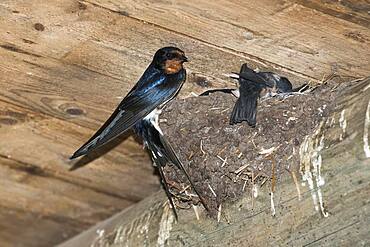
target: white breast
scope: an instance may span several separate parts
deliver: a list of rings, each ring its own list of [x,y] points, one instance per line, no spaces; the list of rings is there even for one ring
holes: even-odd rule
[[[153,126],[157,129],[160,134],[163,135],[163,133],[160,128],[159,125],[159,115],[161,114],[162,110],[157,108],[155,109],[144,118],[144,120],[149,121],[151,122]]]

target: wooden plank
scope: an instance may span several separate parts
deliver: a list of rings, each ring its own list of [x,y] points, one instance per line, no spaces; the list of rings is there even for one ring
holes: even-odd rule
[[[153,174],[153,169],[147,159],[143,154],[142,148],[131,139],[107,155],[84,168],[73,172],[68,172],[67,159],[74,148],[92,130],[37,112],[37,113],[0,101],[0,188],[0,210],[4,207],[16,212],[14,217],[1,226],[0,235],[1,243],[4,237],[10,243],[16,243],[20,246],[51,246],[81,231],[114,213],[138,201],[159,189],[158,180]],[[37,220],[40,224],[32,230],[27,227],[35,223],[24,224]],[[19,239],[18,231],[26,227],[24,238]],[[0,217],[9,217],[0,212]]]
[[[299,3],[300,5],[320,11],[326,14],[352,22],[365,27],[369,29],[370,23],[370,17],[369,13],[370,9],[370,2],[367,0],[353,0],[337,1],[323,0],[325,1],[319,0],[291,0],[291,2]]]
[[[7,43],[16,44],[22,49],[43,56],[58,58],[63,57],[72,47],[93,37],[98,30],[109,24],[112,20],[110,16],[101,11],[96,16],[82,15],[85,6],[74,0],[65,0],[47,4],[43,1],[31,0],[33,1],[19,1],[5,0],[0,2],[0,26],[2,31],[0,35],[0,40]],[[43,25],[43,29],[36,30],[35,24]]]
[[[17,210],[12,208],[8,208],[0,206],[0,231],[1,247],[45,247],[54,246],[58,243],[74,235],[84,228],[88,227],[88,225],[79,223],[60,217],[41,216],[38,214],[32,213],[28,211]]]
[[[110,153],[97,160],[84,169],[71,172],[67,171],[68,165],[68,157],[78,143],[83,141],[84,136],[78,136],[78,133],[88,134],[91,130],[76,125],[65,121],[49,117],[38,113],[38,115],[24,109],[3,103],[0,106],[1,117],[0,140],[0,155],[5,158],[17,161],[30,169],[30,173],[34,169],[41,172],[55,176],[61,179],[78,185],[85,186],[96,191],[126,200],[132,203],[138,201],[158,188],[158,182],[156,177],[152,174],[153,170],[147,157],[143,155],[142,146],[138,144],[131,138],[123,143],[124,149],[118,147]]]
[[[213,71],[208,71],[210,77],[219,77],[223,73],[239,67],[240,59],[231,54],[220,51],[201,44],[195,44],[190,38],[185,42],[171,33],[114,13],[116,25],[111,24],[109,29],[101,31],[102,40],[98,42],[94,38],[83,40],[80,45],[72,43],[67,49],[54,51],[51,47],[60,43],[47,43],[42,46],[35,46],[23,41],[32,39],[28,36],[21,38],[25,31],[23,27],[32,27],[32,21],[26,22],[13,17],[15,33],[0,50],[3,59],[0,64],[0,69],[4,75],[0,83],[6,90],[0,94],[2,100],[30,111],[45,114],[51,118],[38,123],[29,128],[25,127],[23,132],[18,129],[16,133],[8,132],[9,138],[15,140],[18,133],[28,136],[30,131],[38,133],[30,135],[28,145],[38,147],[41,153],[45,149],[49,151],[42,160],[36,156],[27,154],[27,150],[20,148],[18,142],[9,142],[3,150],[4,155],[14,157],[20,157],[21,161],[53,171],[65,171],[63,166],[66,162],[68,155],[91,134],[91,129],[75,129],[79,126],[95,129],[108,117],[110,112],[118,102],[120,96],[132,86],[132,81],[122,86],[120,80],[126,76],[132,78],[137,75],[122,72],[142,70],[141,64],[148,62],[154,51],[168,39],[184,43],[184,45],[194,47],[194,59],[202,62],[194,62],[195,70],[206,70],[205,62],[212,66]],[[92,172],[80,171],[75,172],[80,179],[95,178],[100,172],[105,171],[97,181],[103,182],[107,178],[107,183],[101,184],[96,183],[96,187],[109,188],[110,193],[114,191],[123,197],[135,195],[137,199],[151,190],[141,189],[135,193],[129,187],[140,188],[136,186],[127,186],[141,183],[137,176],[127,176],[125,169],[114,165],[120,162],[137,167],[134,171],[145,177],[151,169],[147,168],[145,173],[141,172],[143,159],[139,150],[139,146],[129,139],[124,144],[125,148],[118,151],[121,157],[114,152],[103,159],[103,166],[98,163],[92,165]],[[88,5],[90,19],[99,14],[113,14],[106,10]],[[138,46],[148,39],[152,39],[156,42],[150,46],[150,52]],[[194,72],[193,77],[199,87],[204,87],[202,83],[209,84]],[[52,137],[64,142],[55,147],[48,145]],[[125,63],[123,58],[117,55],[123,52],[129,57],[139,57]],[[59,159],[59,166],[52,166],[48,165],[52,159]],[[119,179],[128,181],[125,188],[116,188],[122,184]],[[204,61],[204,54],[210,54],[210,62]],[[75,29],[71,28],[73,34],[84,30],[83,28]],[[122,39],[120,32],[132,38]],[[218,56],[227,59],[228,64],[218,59]],[[77,126],[66,124],[65,120],[77,124]],[[99,168],[104,166],[109,166],[108,171]],[[132,31],[133,26],[142,32]],[[68,63],[57,61],[61,58]],[[48,147],[39,145],[44,142]],[[113,162],[113,168],[108,165]],[[22,10],[18,5],[17,11]],[[124,47],[120,51],[117,47]],[[123,68],[116,65],[123,64]],[[51,116],[59,118],[54,120]],[[150,187],[154,180],[149,183]],[[96,66],[93,61],[98,62]],[[57,41],[63,38],[59,37]]]
[[[277,0],[273,1],[267,0],[257,1],[197,1],[193,0],[184,2],[177,0],[169,2],[165,1],[139,1],[135,2],[114,0],[108,2],[100,0],[89,0],[83,2],[90,2],[111,10],[152,24],[173,32],[202,41],[213,47],[235,53],[239,53],[246,57],[252,57],[264,60],[296,72],[319,79],[333,71],[345,76],[366,76],[370,68],[369,62],[370,52],[368,48],[370,41],[370,32],[368,28],[327,15],[298,4]],[[347,34],[351,32],[360,33],[364,38],[360,41]]]
[[[22,184],[7,183],[9,190],[4,198],[13,192],[17,196],[40,194],[46,200],[41,203],[38,196],[24,198],[26,205],[36,205],[30,208],[24,208],[17,204],[17,200],[3,200],[5,206],[31,212],[41,217],[45,216],[42,209],[50,207],[52,217],[74,217],[73,213],[86,218],[84,223],[72,228],[80,230],[96,221],[101,220],[95,214],[96,207],[93,192],[108,197],[104,206],[108,208],[102,218],[141,199],[159,188],[157,177],[153,175],[153,170],[147,157],[143,155],[142,148],[131,138],[125,140],[122,146],[92,164],[87,168],[70,173],[66,170],[68,162],[68,156],[91,135],[108,116],[120,99],[129,89],[147,64],[158,45],[163,45],[164,39],[171,35],[168,31],[165,38],[158,31],[146,27],[151,37],[162,37],[160,42],[152,45],[149,51],[140,45],[145,37],[131,39],[123,51],[131,51],[133,47],[137,49],[129,54],[128,62],[124,63],[121,50],[111,48],[118,44],[109,44],[108,40],[101,46],[92,36],[104,24],[110,24],[112,14],[117,18],[123,17],[95,7],[83,18],[90,19],[85,21],[77,20],[80,13],[63,12],[71,1],[67,1],[53,8],[53,15],[58,15],[51,25],[42,5],[21,3],[14,9],[0,8],[4,13],[1,17],[2,24],[0,56],[4,59],[0,60],[0,86],[6,90],[0,92],[1,126],[0,155],[14,168],[19,176],[25,176],[20,171],[26,171],[34,181],[36,175],[46,176],[48,181],[59,181],[54,184],[63,188],[64,183],[71,184],[70,196],[55,190],[55,187],[44,186],[45,191]],[[17,235],[13,228],[9,227],[4,230],[15,241]],[[47,23],[43,32],[34,29],[34,23]],[[193,78],[203,86],[205,78],[193,73]],[[73,191],[90,192],[84,197]],[[97,51],[104,55],[104,59],[94,55]],[[66,221],[62,228],[70,228],[71,224]],[[234,67],[238,68],[240,60],[235,59]],[[128,36],[133,32],[128,29],[116,31],[126,31]],[[116,33],[110,32],[107,38],[113,38]],[[68,210],[57,206],[68,204]],[[67,21],[62,28],[58,22]],[[80,198],[79,203],[74,204],[75,198]],[[202,49],[207,53],[207,47],[203,45]],[[127,84],[120,82],[124,77]],[[96,201],[104,198],[96,196]],[[23,5],[33,8],[24,9]],[[58,232],[48,233],[55,236]],[[108,20],[104,23],[104,14]],[[107,60],[111,66],[106,66]],[[78,207],[81,203],[85,207]],[[109,204],[115,205],[112,209]]]
[[[238,71],[241,63],[249,61],[251,65],[266,69],[272,67],[278,70],[284,69],[276,65],[254,58],[246,57],[236,52],[224,51],[205,43],[162,28],[156,27],[111,11],[97,7],[87,3],[83,9],[75,12],[60,8],[54,10],[53,14],[59,19],[68,19],[63,23],[55,21],[50,23],[45,17],[45,13],[40,9],[43,3],[37,0],[27,3],[19,3],[12,1],[6,1],[0,4],[3,8],[4,33],[0,34],[0,38],[6,44],[11,44],[20,50],[45,57],[51,57],[81,66],[116,79],[122,79],[124,84],[119,84],[125,92],[133,85],[152,58],[154,52],[162,46],[175,44],[186,51],[192,62],[187,65],[189,76],[181,95],[186,96],[191,92],[199,93],[204,91],[206,86],[210,88],[215,87],[223,87],[235,85],[222,74],[232,71]],[[42,33],[31,28],[40,19],[46,28]],[[302,80],[302,76],[294,77],[294,71],[286,71],[285,75],[295,79]],[[69,6],[77,3],[71,0],[63,0],[64,5]],[[20,18],[20,15],[25,15],[29,18]],[[33,13],[30,17],[28,13]],[[119,91],[114,91],[123,94]]]
[[[82,39],[85,37],[92,38],[86,33],[85,28],[95,32],[88,20],[86,24],[68,22],[71,26],[60,28],[55,23],[55,31],[43,36],[32,25],[44,15],[33,10],[42,10],[40,5],[26,11],[27,15],[21,18],[5,8],[6,15],[1,15],[4,29],[1,40],[0,84],[3,89],[0,94],[1,122],[0,133],[1,137],[0,144],[1,167],[8,165],[15,170],[16,176],[24,177],[23,171],[30,175],[28,180],[37,181],[37,175],[45,177],[36,189],[28,184],[19,184],[4,180],[8,189],[0,197],[3,202],[2,206],[20,210],[20,216],[13,219],[20,229],[24,221],[16,220],[28,211],[39,217],[46,217],[43,208],[49,208],[48,217],[63,218],[66,222],[50,223],[61,228],[72,228],[74,233],[131,204],[159,189],[157,177],[153,175],[151,164],[141,147],[130,137],[122,145],[84,169],[71,173],[67,171],[68,156],[91,135],[108,116],[120,99],[135,81],[130,80],[122,85],[121,79],[128,75],[130,79],[137,78],[143,70],[141,64],[146,64],[152,56],[148,51],[137,63],[135,59],[129,59],[129,63],[122,68],[116,65],[122,64],[121,51],[105,52],[113,49]],[[94,57],[94,49],[101,50],[106,56],[102,62],[111,61],[112,55],[115,56],[113,75],[103,69],[108,67],[98,63],[94,72],[94,66],[86,66],[77,60],[75,53],[80,49],[91,55],[86,61],[100,61],[100,57]],[[6,227],[4,231],[6,236],[13,236],[11,242],[17,242],[16,228]],[[50,241],[60,240],[63,233],[54,231],[56,227],[44,234],[50,234]],[[93,7],[91,20],[103,12],[113,15],[108,11]],[[15,198],[24,198],[24,205],[35,205],[32,207],[21,206]],[[58,17],[59,21],[72,19],[70,15],[65,14]],[[127,44],[127,51],[132,43],[137,42],[137,47],[143,41],[131,40],[131,44]],[[95,206],[96,200],[103,200],[105,209],[101,205]],[[65,5],[61,4],[53,13],[58,14]],[[55,189],[60,187],[69,191],[68,195]],[[63,35],[68,27],[72,29],[71,35]],[[129,57],[142,54],[140,49]],[[55,182],[55,186],[47,186],[48,181]],[[51,27],[49,23],[45,28],[43,35]],[[120,75],[123,69],[132,72]],[[18,17],[12,19],[9,12]],[[79,41],[87,44],[79,47]],[[17,196],[10,200],[11,193]],[[46,200],[40,202],[40,196]],[[152,32],[152,37],[159,32]],[[105,211],[100,215],[95,212]],[[84,49],[91,46],[92,50]],[[199,79],[194,72],[194,78]],[[83,218],[83,223],[77,223]],[[45,17],[42,22],[47,21]],[[99,19],[93,23],[103,20]]]
[[[131,202],[99,192],[93,190],[52,175],[45,172],[38,172],[35,168],[32,173],[32,168],[24,166],[24,164],[13,160],[0,157],[1,166],[0,167],[0,182],[2,190],[0,191],[1,197],[0,206],[20,210],[26,211],[44,216],[63,217],[67,219],[82,223],[86,225],[91,224],[108,216],[113,212],[126,207],[131,204]]]
[[[198,93],[213,87],[235,86],[230,80],[226,80],[222,73],[237,71],[243,62],[281,72],[298,83],[313,77],[321,79],[320,73],[306,72],[301,69],[308,64],[325,62],[319,72],[329,68],[327,61],[307,55],[302,56],[302,62],[295,66],[299,54],[292,48],[279,50],[284,40],[280,34],[288,28],[275,30],[278,25],[287,24],[287,19],[271,26],[272,31],[265,25],[256,25],[262,22],[261,16],[250,24],[259,28],[266,38],[253,31],[253,39],[246,42],[245,35],[250,31],[236,25],[241,14],[246,16],[242,18],[243,26],[251,15],[242,11],[230,23],[224,15],[225,21],[211,20],[219,13],[230,14],[239,3],[229,3],[225,13],[220,8],[224,3],[201,3],[198,7],[215,10],[205,12],[192,3],[183,3],[175,14],[183,16],[184,23],[162,15],[153,26],[140,20],[154,17],[153,13],[164,3],[154,3],[147,7],[140,3],[124,2],[133,7],[139,7],[139,11],[129,9],[131,17],[119,7],[113,11],[90,3],[71,0],[63,0],[46,4],[42,0],[24,1],[3,0],[0,4],[0,88],[0,168],[6,173],[26,179],[4,179],[3,184],[17,191],[16,195],[30,194],[36,197],[25,197],[26,205],[32,205],[32,216],[27,216],[27,207],[18,206],[19,215],[13,219],[18,227],[2,225],[2,236],[14,236],[15,231],[38,217],[46,217],[35,230],[36,234],[30,230],[25,231],[25,242],[33,238],[48,242],[48,238],[38,236],[37,231],[50,227],[50,238],[57,239],[63,238],[57,230],[67,228],[74,232],[118,209],[125,207],[143,198],[159,188],[157,178],[154,174],[149,160],[140,147],[132,138],[122,139],[123,143],[102,158],[96,160],[85,168],[71,173],[66,170],[69,155],[91,135],[109,115],[125,93],[130,89],[149,62],[155,50],[164,45],[176,44],[186,51],[192,62],[186,65],[189,73],[189,78],[182,92],[184,98],[191,92]],[[357,47],[357,41],[351,41],[354,45],[353,50],[358,49],[358,64],[366,62],[363,47]],[[283,37],[292,39],[293,46],[307,38],[307,34],[301,37],[295,33]],[[321,33],[311,36],[316,49],[319,34],[333,30],[326,26]],[[17,203],[14,199],[6,198],[0,206],[7,207]],[[284,11],[268,18],[285,18],[289,15]],[[76,212],[87,219],[69,221]],[[43,216],[42,208],[47,208],[52,201],[48,217]],[[341,44],[340,35],[334,30],[334,39]],[[279,9],[274,5],[267,8],[267,13]],[[96,212],[107,206],[107,211],[100,215]],[[142,7],[147,8],[147,14],[138,13]],[[295,59],[287,62],[287,51]],[[253,7],[262,13],[266,12],[262,7]],[[286,59],[278,61],[276,52]],[[312,30],[304,24],[303,31]],[[336,56],[343,59],[342,50]],[[324,42],[323,49],[327,49],[328,42]],[[351,26],[345,22],[339,23],[343,26]],[[300,49],[310,49],[301,44]],[[6,190],[6,196],[10,195],[12,191]],[[5,213],[3,217],[5,221],[9,215]],[[68,205],[67,209],[58,204]],[[28,219],[23,221],[22,215]]]
[[[117,196],[113,196],[103,190],[95,189],[88,186],[84,186],[82,182],[75,183],[73,178],[68,178],[67,175],[56,174],[40,168],[15,161],[10,158],[0,157],[0,200],[0,232],[1,246],[44,246],[52,246],[74,235],[92,225],[97,221],[104,219],[116,212],[132,204],[132,201],[121,198]],[[1,133],[2,137],[8,138]],[[96,181],[98,185],[101,183]]]

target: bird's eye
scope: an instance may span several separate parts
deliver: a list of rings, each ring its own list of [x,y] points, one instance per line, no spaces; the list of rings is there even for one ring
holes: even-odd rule
[[[175,54],[173,53],[167,53],[166,58],[169,59],[174,59],[175,58]]]

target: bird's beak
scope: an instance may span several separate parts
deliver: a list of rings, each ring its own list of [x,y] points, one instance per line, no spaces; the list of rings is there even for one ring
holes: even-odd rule
[[[184,55],[183,54],[182,61],[184,62],[188,62],[190,60]]]

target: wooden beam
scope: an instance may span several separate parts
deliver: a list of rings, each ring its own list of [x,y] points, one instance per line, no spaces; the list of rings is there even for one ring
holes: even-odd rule
[[[67,218],[43,215],[43,216],[37,213],[33,213],[28,210],[24,211],[13,208],[9,208],[0,206],[0,232],[1,246],[6,247],[11,247],[15,245],[22,246],[38,247],[41,246],[53,246],[57,243],[61,242],[65,239],[67,239],[79,232],[81,228],[87,228],[90,224],[83,223]]]
[[[220,223],[201,214],[199,221],[191,210],[180,210],[179,223],[176,223],[171,211],[165,202],[163,192],[152,196],[66,242],[60,246],[64,247],[85,246],[206,246],[260,246],[271,245],[278,246],[347,245],[365,245],[370,243],[370,237],[368,233],[370,218],[370,205],[368,195],[370,191],[370,168],[369,164],[370,150],[367,144],[370,125],[370,77],[348,87],[345,95],[337,99],[335,109],[308,137],[301,145],[309,145],[308,151],[301,153],[301,172],[312,171],[314,177],[320,171],[326,182],[310,190],[309,186],[302,186],[300,179],[297,184],[288,175],[280,181],[274,196],[276,215],[271,217],[270,188],[264,187],[260,188],[257,199],[249,195],[235,203],[231,203],[222,208],[223,216]],[[322,158],[320,167],[315,167],[314,163],[319,153]],[[317,196],[319,188],[324,204],[320,204],[313,194]],[[298,199],[297,186],[299,187],[301,200]],[[320,145],[325,142],[323,150],[318,150]],[[320,206],[325,208],[321,213]],[[343,130],[343,122],[347,123]]]
[[[33,54],[32,60],[37,64],[39,59],[46,58],[52,58],[87,69],[91,72],[96,72],[96,76],[106,76],[105,80],[101,80],[100,84],[105,86],[105,90],[100,89],[103,95],[108,87],[117,93],[110,98],[121,96],[132,87],[152,58],[155,51],[160,47],[167,45],[176,45],[185,50],[192,62],[187,65],[189,77],[182,92],[182,96],[188,96],[190,92],[200,93],[209,88],[234,86],[234,83],[227,79],[223,74],[238,70],[242,61],[247,62],[262,69],[271,68],[271,64],[262,62],[257,59],[249,59],[234,52],[224,51],[210,45],[156,26],[150,25],[109,10],[87,3],[83,9],[78,9],[75,1],[65,0],[54,10],[53,15],[57,16],[52,22],[46,17],[44,12],[38,10],[42,8],[44,2],[35,0],[31,3],[20,3],[9,1],[0,4],[3,8],[4,16],[3,22],[4,30],[0,37],[3,43],[3,48],[10,47],[13,52]],[[297,74],[293,71],[279,71],[294,80],[301,80],[308,77]],[[37,18],[45,26],[45,30],[41,32],[33,28]],[[79,88],[79,94],[84,94],[88,88],[96,85],[90,81],[87,88],[84,83]],[[28,15],[32,13],[31,18],[21,18],[22,15]],[[70,6],[74,6],[79,10],[72,11]],[[62,19],[69,20],[62,23]]]
[[[297,85],[312,79],[321,79],[323,74],[330,73],[332,68],[343,75],[363,75],[368,69],[368,29],[321,13],[317,13],[310,8],[277,1],[272,4],[264,0],[257,4],[233,2],[201,2],[177,3],[177,8],[166,3],[132,2],[109,2],[64,0],[45,3],[41,0],[23,1],[2,0],[0,4],[0,106],[0,168],[7,174],[27,178],[27,182],[3,178],[9,187],[20,188],[12,194],[17,197],[36,191],[44,195],[52,194],[52,202],[62,202],[76,210],[59,209],[57,204],[50,210],[53,219],[46,218],[41,209],[49,206],[48,196],[44,196],[42,201],[26,197],[27,205],[34,205],[31,217],[25,208],[15,205],[17,227],[8,226],[1,232],[8,243],[30,243],[30,239],[35,236],[34,246],[50,246],[114,212],[140,200],[158,189],[158,179],[153,173],[151,163],[140,145],[132,138],[123,138],[100,154],[116,146],[112,151],[83,168],[72,173],[67,171],[69,163],[68,156],[98,128],[139,77],[151,59],[153,53],[161,46],[175,44],[184,49],[192,61],[186,65],[189,77],[180,97],[188,97],[191,92],[200,93],[211,88],[236,86],[223,75],[232,71],[238,71],[241,64],[247,62],[253,66],[278,72],[290,78]],[[37,217],[45,218],[36,232],[50,234],[51,238],[37,236],[28,230],[20,241],[15,230],[31,223]],[[12,208],[12,203],[17,204],[16,200],[3,199],[0,194],[1,207]],[[115,204],[101,215],[95,213],[110,203]],[[72,211],[81,216],[72,221],[54,220],[72,218]],[[321,24],[323,30],[317,30],[308,23]],[[65,236],[59,229],[71,228]],[[99,199],[107,202],[103,206],[98,203]],[[299,19],[298,11],[307,19]],[[49,186],[48,180],[53,181],[56,186]],[[6,212],[3,219],[9,219]],[[58,190],[59,186],[67,191]],[[83,197],[78,191],[85,192]]]
[[[153,186],[158,186],[157,178],[152,173],[152,168],[147,159],[143,154],[140,146],[131,138],[123,144],[126,146],[123,152],[121,147],[107,155],[102,159],[96,161],[85,169],[72,172],[67,171],[69,163],[68,158],[75,145],[82,141],[83,136],[77,137],[76,129],[83,133],[91,132],[89,129],[78,127],[74,124],[63,121],[43,115],[32,114],[32,112],[6,104],[2,104],[0,108],[2,113],[1,117],[2,121],[0,132],[2,137],[0,140],[0,155],[5,158],[16,161],[35,170],[58,177],[64,180],[79,184],[111,195],[117,197],[125,198],[134,203],[149,194]],[[148,186],[145,191],[136,186],[130,188],[125,186],[130,183],[136,183],[144,186]],[[142,183],[143,178],[147,185]],[[103,172],[106,168],[107,172]],[[139,189],[135,192],[135,188]]]
[[[72,236],[80,231],[151,194],[159,188],[157,176],[153,175],[153,169],[143,152],[141,146],[131,138],[102,159],[97,160],[85,168],[72,172],[68,172],[68,156],[84,137],[81,133],[87,135],[91,130],[66,121],[59,120],[42,113],[36,114],[30,111],[1,102],[0,107],[0,166],[1,176],[0,207],[8,208],[11,212],[15,211],[17,216],[10,222],[8,216],[4,216],[8,225],[3,227],[0,236],[3,244],[3,235],[11,243],[26,244],[30,246],[50,246]],[[32,224],[39,217],[40,225],[34,228],[32,241],[31,230],[24,231],[25,237],[20,239],[20,234],[15,234],[14,229],[21,229]]]

